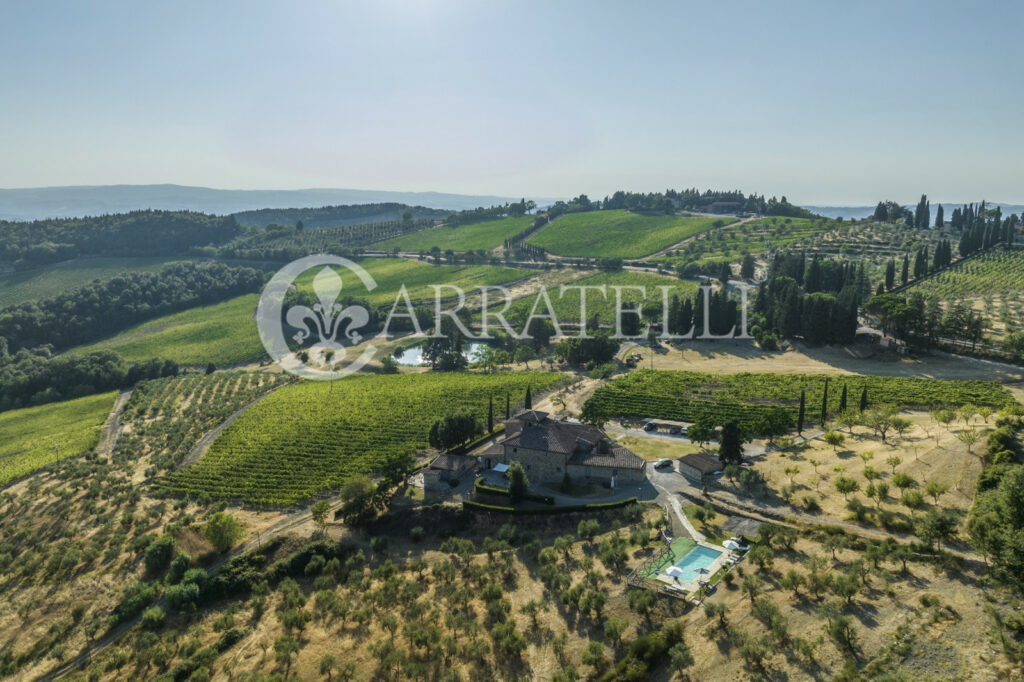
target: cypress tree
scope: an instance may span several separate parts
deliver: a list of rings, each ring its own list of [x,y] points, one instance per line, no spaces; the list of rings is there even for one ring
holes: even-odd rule
[[[802,434],[804,424],[805,416],[805,392],[803,389],[801,393],[799,409],[798,415],[797,428],[798,434]]]
[[[743,458],[743,436],[741,430],[737,421],[733,419],[728,421],[722,426],[719,451],[719,459],[724,464],[732,464],[737,465],[742,464]]]
[[[487,420],[487,424],[488,434],[493,433],[493,396],[489,396],[488,415]]]
[[[839,405],[839,411],[842,412],[847,409],[847,388],[846,384],[843,384]]]
[[[909,280],[909,258],[907,254],[905,254],[902,265],[901,278],[901,284],[906,285]]]
[[[506,397],[505,418],[506,420],[510,419],[510,397],[508,392],[506,392]]]
[[[531,390],[530,386],[527,386],[524,401],[524,406],[526,410],[532,409],[532,399]]]
[[[942,228],[944,225],[944,211],[943,207],[940,203],[937,209],[935,223],[935,228]]]
[[[862,390],[860,398],[859,410],[862,412],[866,410],[868,405],[868,400],[866,386]]]
[[[820,413],[822,427],[824,428],[827,420],[828,412],[828,395],[829,379],[826,377],[823,393],[821,408],[821,415]]]

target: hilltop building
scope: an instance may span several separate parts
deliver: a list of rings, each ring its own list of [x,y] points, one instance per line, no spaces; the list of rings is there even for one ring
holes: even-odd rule
[[[486,470],[517,461],[521,464],[532,482],[561,482],[567,472],[573,481],[607,481],[613,487],[620,482],[639,482],[646,478],[646,461],[628,449],[611,441],[598,427],[554,420],[545,412],[528,410],[507,421],[505,425],[506,438],[489,448],[479,456],[480,463]]]

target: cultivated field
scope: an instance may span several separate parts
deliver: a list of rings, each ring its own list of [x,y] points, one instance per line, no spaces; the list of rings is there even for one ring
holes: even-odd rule
[[[937,297],[945,310],[955,303],[962,303],[981,312],[990,323],[989,329],[998,337],[1006,333],[1020,330],[1024,324],[1024,250],[1000,250],[996,249],[985,253],[967,262],[955,266],[950,269],[911,287],[906,293],[920,292],[926,297]]]
[[[597,314],[604,325],[615,324],[616,292],[612,286],[646,286],[646,298],[636,289],[622,289],[623,310],[630,310],[643,301],[662,304],[662,291],[657,287],[664,286],[672,287],[667,296],[691,297],[697,292],[697,284],[671,277],[642,272],[624,270],[616,272],[599,273],[571,282],[569,286],[580,287],[606,286],[606,296],[596,290],[584,290],[586,297],[586,311],[588,318]],[[570,289],[560,298],[559,288],[552,286],[548,291],[554,312],[561,323],[568,325],[579,325],[581,313],[581,290]],[[508,314],[510,320],[514,315],[526,319],[537,300],[537,294],[530,294],[514,301]],[[537,308],[537,314],[544,314],[547,310],[542,301]]]
[[[467,295],[479,287],[506,284],[536,274],[535,270],[522,269],[484,265],[435,265],[402,258],[365,259],[359,263],[374,279],[377,286],[369,293],[360,279],[352,272],[344,268],[337,269],[343,283],[341,294],[367,299],[370,303],[384,307],[386,313],[394,302],[396,294],[404,284],[412,301],[433,300],[435,296],[433,286],[442,284],[456,286],[466,291]],[[312,290],[310,284],[321,268],[314,268],[303,275],[296,283],[298,288]],[[441,289],[441,297],[450,297],[456,293],[450,289]]]
[[[71,352],[84,353],[96,350],[111,350],[130,361],[144,361],[155,357],[195,366],[213,363],[219,366],[240,364],[265,358],[265,351],[259,338],[254,316],[259,295],[249,294],[214,305],[194,308],[146,322],[109,339],[76,349]]]
[[[130,452],[133,458],[146,457],[146,461],[158,470],[169,470],[188,462],[188,455],[200,438],[223,422],[236,411],[268,392],[292,380],[291,376],[279,373],[234,371],[208,375],[192,374],[143,382],[136,388],[124,409],[121,421],[127,427],[117,444],[118,451]]]
[[[290,505],[337,487],[357,473],[369,474],[390,456],[426,449],[430,424],[454,409],[471,408],[485,423],[489,396],[495,396],[495,410],[504,404],[505,393],[510,393],[513,405],[522,402],[527,385],[536,393],[567,378],[559,373],[517,372],[492,374],[407,374],[384,376],[356,376],[332,382],[305,382],[276,391],[229,426],[200,461],[164,479],[158,486],[171,491],[192,494],[208,493],[216,498],[236,499],[259,506]]]
[[[826,375],[749,374],[715,375],[694,372],[641,369],[619,377],[596,391],[585,407],[606,417],[657,418],[692,421],[707,415],[717,424],[735,418],[751,430],[760,430],[759,420],[780,409],[796,420],[801,391],[805,392],[806,422],[819,421]],[[828,410],[829,415],[838,414],[843,387],[847,392],[847,409],[858,408],[862,390],[866,390],[868,407],[882,405],[931,408],[969,404],[997,409],[1014,402],[1012,397],[999,383],[978,381],[947,382],[935,379],[849,375],[829,381]]]
[[[488,250],[502,245],[504,241],[529,227],[534,218],[530,216],[521,216],[461,225],[453,227],[443,226],[436,227],[373,244],[373,248],[379,248],[388,250],[397,248],[403,251],[429,251],[434,247],[452,251]]]
[[[559,256],[623,258],[638,258],[658,251],[696,234],[725,223],[728,219],[700,217],[681,217],[661,215],[646,215],[620,210],[607,210],[581,213],[571,213],[560,217],[530,238],[528,242]]]
[[[826,219],[785,218],[773,216],[762,218],[736,225],[730,225],[704,232],[677,249],[672,250],[657,259],[674,266],[695,263],[699,265],[723,262],[737,262],[746,254],[761,254],[792,245],[805,246],[814,238],[833,228],[835,223]]]
[[[8,411],[0,413],[0,485],[5,485],[12,480],[65,458],[81,454],[95,447],[99,439],[101,428],[112,408],[117,393],[106,393],[63,402]]]
[[[102,349],[113,350],[129,361],[144,361],[154,357],[173,360],[183,364],[197,366],[213,363],[219,366],[238,365],[260,360],[266,356],[254,319],[259,296],[251,294],[210,306],[198,307],[149,321],[109,339],[77,349],[72,352],[81,353]],[[359,279],[346,269],[341,271],[343,286],[341,294],[367,298],[372,303],[385,306],[388,311],[401,285],[405,284],[413,301],[433,298],[434,292],[430,285],[444,283],[455,284],[469,290],[480,286],[510,282],[530,275],[534,271],[486,266],[435,266],[402,259],[371,259],[364,262],[367,270],[379,284],[369,295]],[[308,287],[316,273],[312,270],[297,281],[299,287]]]

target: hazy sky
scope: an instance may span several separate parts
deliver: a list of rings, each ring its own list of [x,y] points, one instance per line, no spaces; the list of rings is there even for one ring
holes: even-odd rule
[[[618,188],[648,191],[669,187],[730,188],[785,195],[799,204],[871,204],[884,197],[911,203],[924,191],[937,200],[1024,202],[1024,54],[1021,50],[1024,2],[763,2],[614,2],[394,0],[303,2],[109,2],[0,2],[0,187],[164,182],[225,188],[337,187],[539,196],[604,195]]]

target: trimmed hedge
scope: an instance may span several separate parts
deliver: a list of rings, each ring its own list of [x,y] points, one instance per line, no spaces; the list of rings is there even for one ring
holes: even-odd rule
[[[506,496],[510,496],[509,490],[489,486],[483,483],[483,478],[481,477],[476,479],[475,484],[476,491],[483,494],[488,494]],[[552,505],[556,504],[553,496],[542,495],[528,492],[524,495],[524,499],[537,502]]]
[[[551,507],[550,509],[526,509],[485,504],[467,500],[463,500],[463,510],[508,513],[519,515],[566,513],[588,511],[599,511],[627,506],[638,502],[636,496],[615,502]]]

